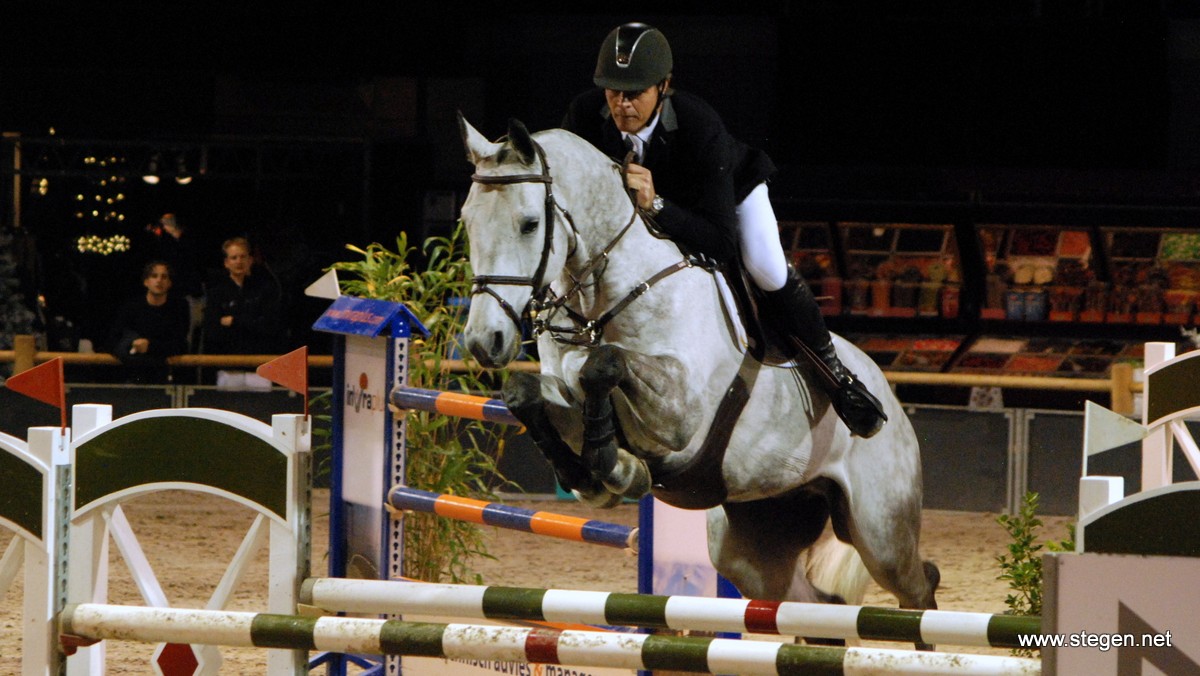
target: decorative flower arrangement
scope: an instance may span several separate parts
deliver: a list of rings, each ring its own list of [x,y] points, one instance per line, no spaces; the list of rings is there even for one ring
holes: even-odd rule
[[[111,254],[127,252],[130,248],[131,242],[129,238],[123,235],[115,235],[107,237],[101,237],[96,235],[80,236],[76,241],[76,247],[80,253],[93,253],[106,256]]]

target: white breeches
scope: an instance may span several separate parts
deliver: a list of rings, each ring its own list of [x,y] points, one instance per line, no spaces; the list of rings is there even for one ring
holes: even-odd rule
[[[767,183],[761,183],[736,207],[741,259],[747,271],[757,286],[764,291],[774,291],[782,288],[785,283],[788,271],[786,259],[781,243],[776,216],[768,197]]]

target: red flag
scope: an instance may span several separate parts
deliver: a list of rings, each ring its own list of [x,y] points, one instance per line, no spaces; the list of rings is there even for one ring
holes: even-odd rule
[[[56,358],[40,365],[8,378],[6,384],[8,388],[18,393],[59,408],[62,426],[66,428],[66,414],[64,380],[63,362],[62,358]]]
[[[302,395],[305,403],[305,415],[308,415],[308,350],[305,346],[263,364],[257,368],[256,374],[272,382]]]

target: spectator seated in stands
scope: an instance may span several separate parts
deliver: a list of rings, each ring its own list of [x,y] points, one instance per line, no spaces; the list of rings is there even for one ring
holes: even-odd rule
[[[203,344],[205,354],[276,354],[281,344],[281,291],[274,279],[266,270],[255,266],[249,243],[245,238],[237,237],[223,243],[225,275],[219,275],[208,284],[206,298]]]
[[[131,299],[121,307],[111,328],[109,342],[112,353],[126,368],[126,383],[166,383],[169,379],[169,370],[165,361],[168,357],[186,352],[189,326],[189,306],[182,298],[170,294],[172,286],[171,269],[164,261],[152,261],[143,267],[142,281],[146,291],[144,295]]]

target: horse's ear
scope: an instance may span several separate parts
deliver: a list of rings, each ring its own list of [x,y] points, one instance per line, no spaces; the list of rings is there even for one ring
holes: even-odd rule
[[[518,153],[524,164],[532,164],[535,156],[535,152],[534,142],[530,133],[521,121],[514,119],[509,119],[508,138],[511,145]]]
[[[470,163],[477,164],[484,158],[495,154],[499,146],[489,141],[467,121],[459,110],[457,117],[461,135],[467,152],[467,158]]]

